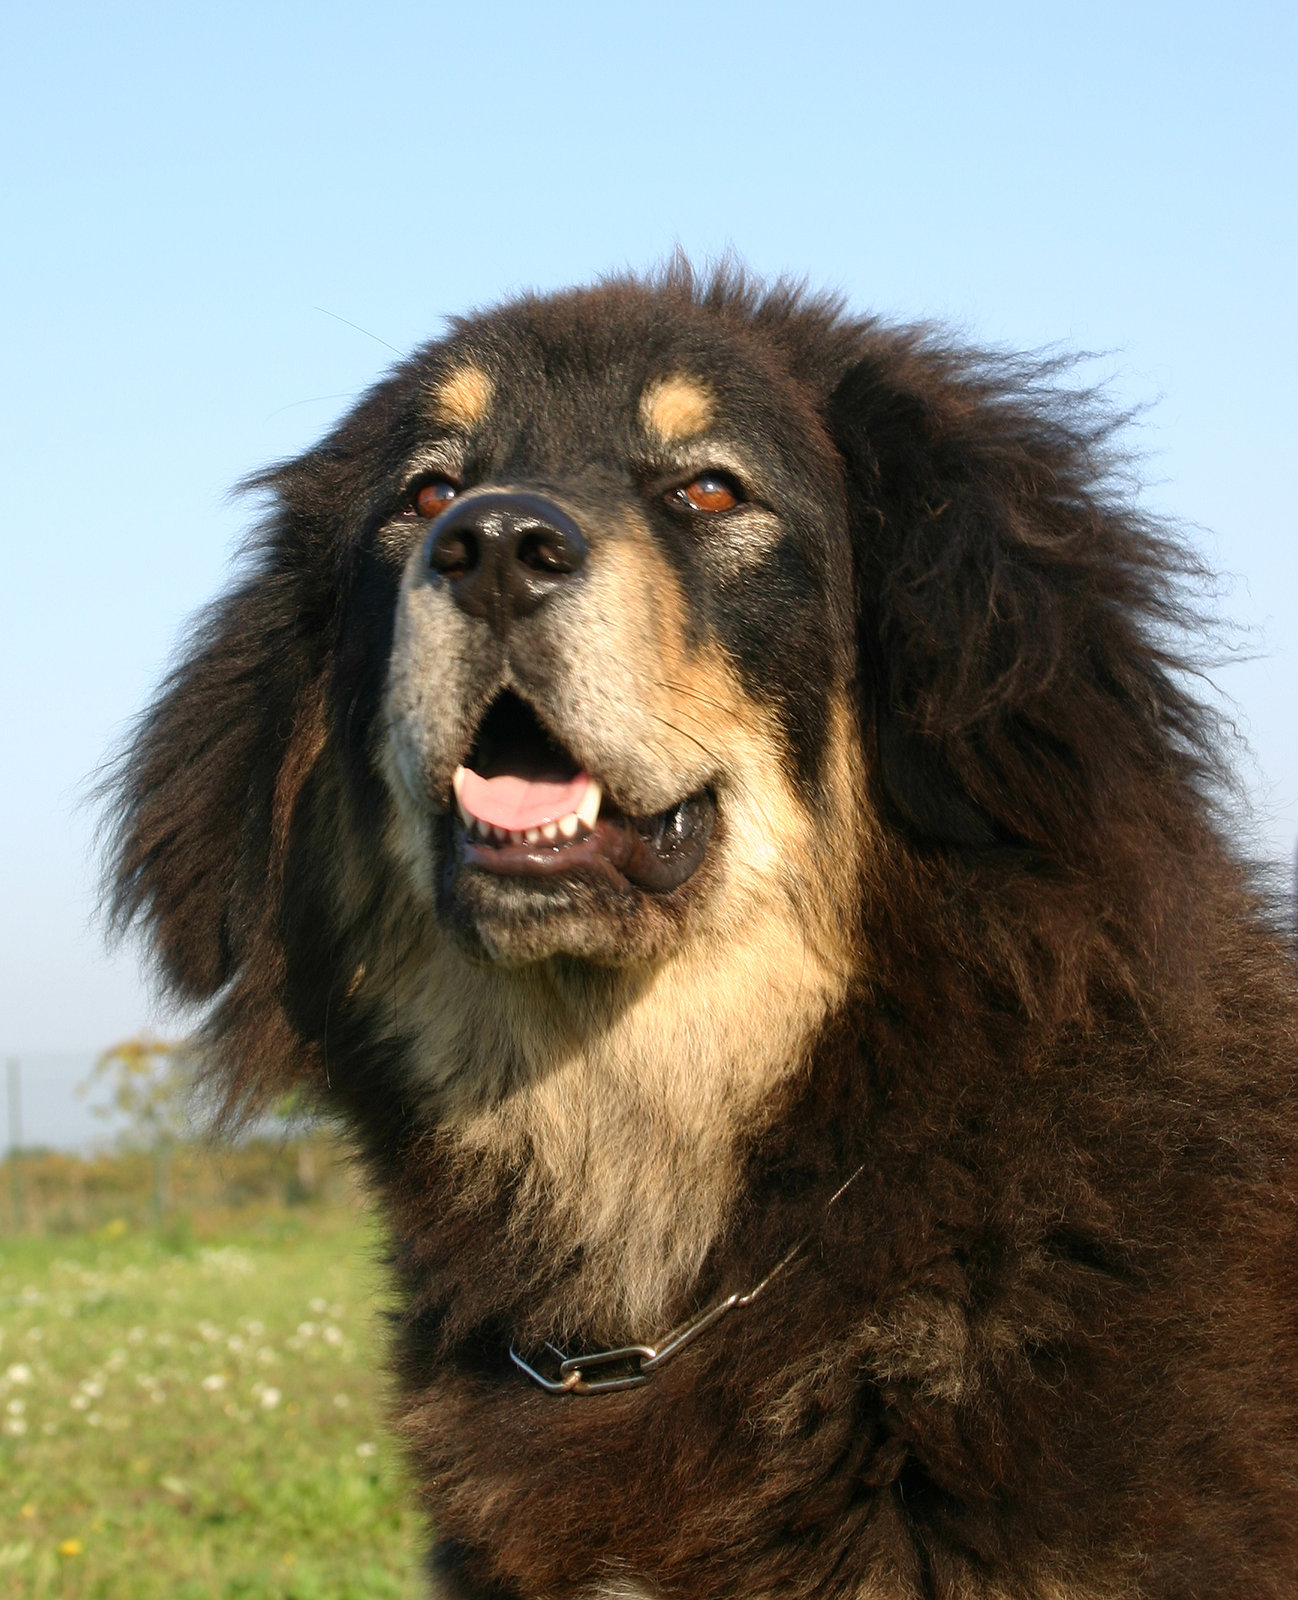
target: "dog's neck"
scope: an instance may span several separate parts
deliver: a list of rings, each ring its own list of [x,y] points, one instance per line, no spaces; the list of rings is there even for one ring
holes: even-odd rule
[[[538,1240],[556,1264],[581,1262],[552,1311],[555,1321],[612,1340],[661,1334],[727,1221],[744,1150],[807,1059],[810,1043],[846,989],[846,968],[806,947],[788,948],[787,923],[755,918],[744,933],[696,939],[654,968],[612,971],[557,960],[514,971],[475,966],[441,945],[398,984],[397,1013],[413,1041],[412,1072],[425,1115],[462,1158],[453,1163],[466,1187],[498,1192],[501,1180],[509,1181],[511,1226]]]

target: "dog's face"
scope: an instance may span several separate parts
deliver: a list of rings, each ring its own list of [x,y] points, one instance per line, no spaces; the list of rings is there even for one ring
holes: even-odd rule
[[[999,961],[1008,994],[1033,991],[1035,957],[1019,959],[1017,884],[1073,883],[1130,880],[1171,770],[1192,790],[1213,760],[1197,712],[1153,644],[1176,618],[1176,551],[1114,499],[1100,471],[1107,425],[1020,364],[953,348],[918,330],[891,330],[780,286],[766,293],[724,273],[706,284],[682,273],[513,303],[461,323],[380,382],[319,446],[257,480],[274,498],[253,567],[203,624],[119,767],[115,908],[148,923],[168,983],[182,998],[211,1001],[236,1100],[318,1077],[326,1039],[415,1038],[423,1076],[515,1080],[570,1056],[573,1029],[604,1039],[614,1073],[649,1039],[672,1061],[707,1056],[718,1084],[732,1070],[757,1086],[792,1066],[827,1010],[860,978],[912,981],[916,929],[942,949],[956,905],[980,905],[960,961]],[[1044,986],[1068,964],[1049,956]]]
[[[371,538],[375,561],[393,573],[388,671],[371,749],[392,800],[391,848],[440,923],[473,957],[511,966],[561,954],[613,966],[661,955],[698,928],[737,918],[754,899],[806,906],[838,883],[860,803],[859,719],[853,714],[854,599],[844,486],[835,453],[802,385],[724,324],[664,322],[645,301],[612,319],[603,299],[576,297],[472,324],[423,356],[407,379],[406,449],[378,493],[388,498]],[[352,626],[386,629],[385,618],[358,607]]]

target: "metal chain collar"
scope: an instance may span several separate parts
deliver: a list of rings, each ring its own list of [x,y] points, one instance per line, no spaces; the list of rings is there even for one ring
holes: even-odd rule
[[[512,1342],[509,1349],[510,1360],[530,1379],[549,1394],[595,1395],[634,1388],[645,1384],[670,1360],[733,1309],[750,1306],[801,1253],[813,1236],[810,1232],[799,1239],[762,1280],[745,1292],[735,1292],[686,1325],[680,1326],[655,1345],[639,1343],[571,1356],[547,1341],[545,1346],[558,1360],[557,1377],[547,1378],[519,1355]],[[827,1214],[865,1169],[863,1162],[831,1196],[824,1209]],[[587,1371],[619,1366],[633,1369],[614,1376],[587,1378]]]

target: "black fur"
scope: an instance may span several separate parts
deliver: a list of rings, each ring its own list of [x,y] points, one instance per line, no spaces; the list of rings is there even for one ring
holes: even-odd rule
[[[383,381],[318,449],[255,480],[273,499],[247,578],[209,614],[121,761],[114,877],[117,920],[144,924],[171,990],[207,1004],[214,1080],[230,1111],[304,1083],[348,1126],[390,1218],[404,1310],[396,1346],[400,1422],[440,1543],[430,1573],[442,1595],[559,1598],[624,1584],[659,1596],[1287,1598],[1298,1592],[1298,994],[1291,958],[1223,835],[1215,727],[1186,689],[1182,587],[1195,562],[1119,491],[1110,423],[1051,368],[954,348],[924,330],[892,330],[795,291],[677,269],[652,282],[619,281],[466,319]],[[664,613],[679,608],[686,664],[718,656],[739,686],[739,708],[679,726],[680,750],[718,744],[718,842],[694,880],[668,895],[539,879],[526,890],[482,875],[456,834],[443,783],[405,856],[393,852],[391,684],[410,596],[428,593],[408,506],[409,462],[448,432],[429,418],[429,392],[466,362],[492,377],[490,415],[471,429],[465,483],[518,485],[562,499],[606,558],[631,548]],[[799,883],[788,914],[837,923],[853,976],[757,1107],[734,1118],[738,1181],[697,1268],[670,1288],[665,1326],[633,1326],[590,1298],[588,1240],[563,1233],[566,1198],[538,1187],[541,1127],[504,1159],[477,1163],[428,1083],[414,974],[460,916],[466,993],[493,947],[562,917],[603,930],[598,961],[564,948],[520,969],[618,1020],[694,940],[723,884],[712,858],[743,840],[725,781],[732,745],[774,729],[778,776],[820,833],[854,852]],[[769,536],[740,556],[721,524],[681,521],[638,429],[636,402],[656,375],[686,371],[717,399],[715,437],[750,461]],[[797,1263],[641,1389],[597,1399],[543,1395],[508,1362],[507,1346],[641,1340],[759,1278],[803,1239]],[[482,637],[433,673],[429,718],[482,712],[502,680],[502,647]],[[543,685],[584,642],[556,627],[510,668]],[[541,1092],[520,1041],[501,1078],[497,1112]],[[424,845],[444,888],[435,905],[416,888]],[[860,774],[849,828],[835,774]],[[441,1094],[473,1094],[468,1053]],[[662,663],[635,662],[649,696]],[[698,1018],[724,1005],[700,983]],[[752,1058],[764,1044],[755,989]]]

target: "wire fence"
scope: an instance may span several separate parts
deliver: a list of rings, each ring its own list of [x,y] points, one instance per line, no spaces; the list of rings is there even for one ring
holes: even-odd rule
[[[115,1109],[103,1083],[94,1078],[95,1055],[10,1055],[4,1062],[5,1143],[0,1178],[0,1232],[57,1233],[103,1228],[219,1226],[241,1212],[356,1202],[357,1191],[348,1159],[331,1133],[307,1122],[266,1122],[248,1136],[231,1143],[155,1134],[147,1138]]]
[[[0,1203],[0,1232],[7,1234],[68,1234],[107,1229],[111,1232],[163,1229],[186,1236],[217,1231],[245,1216],[290,1215],[300,1209],[360,1204],[360,1192],[350,1161],[336,1140],[318,1130],[289,1140],[251,1139],[238,1144],[160,1143],[149,1149],[108,1150],[88,1155],[69,1152],[9,1150],[4,1161],[4,1195]]]

